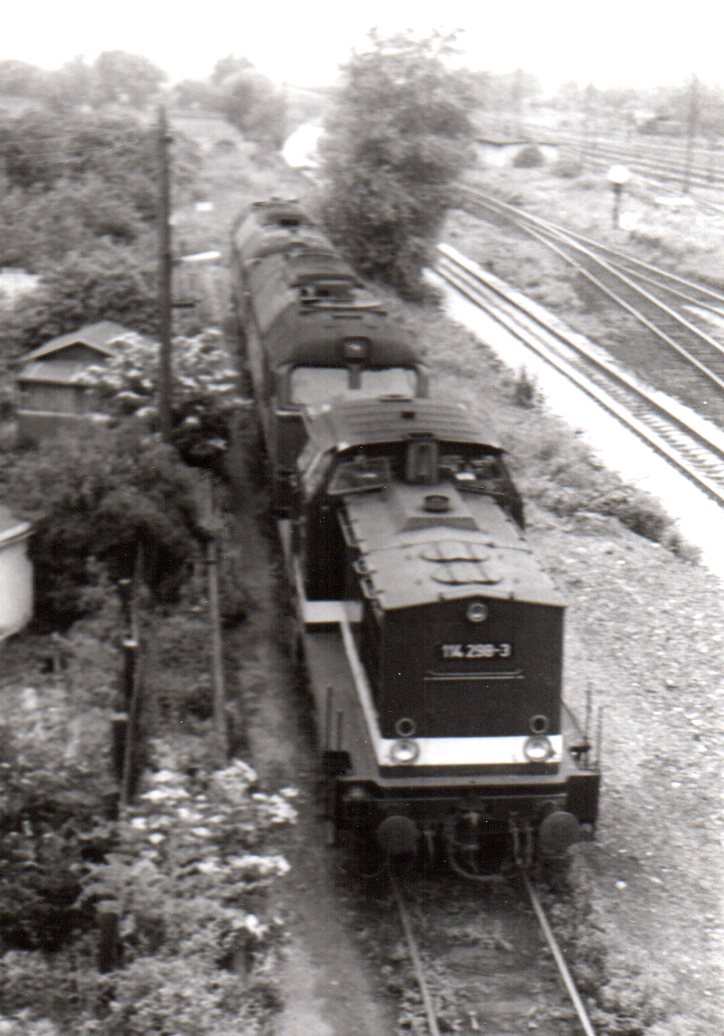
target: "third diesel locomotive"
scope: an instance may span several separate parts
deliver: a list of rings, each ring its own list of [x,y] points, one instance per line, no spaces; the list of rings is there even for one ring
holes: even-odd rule
[[[275,506],[282,511],[289,505],[289,483],[304,436],[302,415],[307,406],[334,399],[372,397],[390,393],[419,396],[427,394],[427,371],[408,337],[294,201],[273,200],[255,203],[235,228],[232,240],[234,291],[244,336],[245,358],[258,408],[271,469]]]

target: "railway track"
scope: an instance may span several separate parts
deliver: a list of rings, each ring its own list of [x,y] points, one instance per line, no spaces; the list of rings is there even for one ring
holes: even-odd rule
[[[441,245],[436,270],[443,280],[506,328],[515,337],[584,392],[718,503],[724,505],[724,451],[716,436],[710,437],[705,425],[687,421],[684,410],[670,408],[665,399],[635,379],[584,338],[572,333],[547,313],[519,293],[512,290],[451,247]]]
[[[720,392],[724,389],[724,344],[710,332],[711,317],[721,322],[719,333],[724,337],[724,294],[711,287],[678,276],[546,220],[542,219],[476,190],[466,188],[465,197],[486,214],[504,218],[553,251],[617,305],[625,309],[667,348],[677,354],[687,366],[696,370]]]
[[[681,197],[684,192],[700,207],[724,215],[724,170],[721,163],[724,153],[717,145],[698,138],[690,148],[683,138],[679,144],[658,142],[653,137],[623,135],[619,137],[601,134],[593,130],[586,132],[564,131],[532,126],[527,130],[518,128],[517,137],[525,136],[528,131],[533,142],[559,148],[561,153],[579,159],[590,166],[604,170],[615,164],[624,164],[643,182],[648,183],[671,195]],[[507,136],[512,132],[509,119],[500,126],[489,126],[487,131]]]
[[[395,871],[389,870],[390,884],[410,963],[421,998],[421,1006],[429,1036],[437,1036],[455,1026],[454,1031],[495,1034],[521,1032],[530,1028],[559,1035],[578,1033],[595,1036],[595,1030],[552,929],[535,886],[525,871],[519,871],[519,881],[506,884],[506,897],[487,901],[483,923],[479,918],[481,899],[480,893],[462,892],[468,899],[463,912],[472,919],[462,931],[462,938],[471,946],[464,962],[454,948],[437,961],[438,946],[461,939],[461,931],[456,912],[445,912],[445,904],[454,910],[456,903],[440,895],[432,911],[412,890],[405,893]],[[540,936],[534,932],[531,918],[535,917],[551,957],[540,954]],[[480,953],[474,949],[474,932],[477,925],[480,933]],[[434,939],[436,948],[424,947]],[[561,986],[567,1002],[561,1002]]]
[[[585,163],[601,171],[609,169],[612,164],[623,164],[632,171],[640,182],[651,186],[659,192],[681,199],[686,196],[699,207],[720,216],[724,214],[724,178],[720,173],[714,176],[695,170],[687,172],[686,168],[676,165],[667,168],[655,161],[632,157],[618,151],[590,146],[585,153]],[[581,147],[573,143],[562,147],[565,152],[573,156],[581,155]]]
[[[678,151],[647,152],[639,146],[633,147],[629,144],[574,137],[565,137],[558,142],[568,151],[579,155],[584,148],[587,161],[597,161],[608,166],[614,163],[623,163],[644,178],[667,184],[685,185],[718,193],[724,190],[724,175],[712,165],[708,168],[693,156],[688,160],[685,147]]]

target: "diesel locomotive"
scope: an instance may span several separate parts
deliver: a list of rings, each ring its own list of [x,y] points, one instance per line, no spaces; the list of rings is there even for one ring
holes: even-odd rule
[[[283,513],[291,502],[290,486],[296,458],[305,441],[303,414],[308,406],[336,399],[374,397],[387,394],[425,396],[428,388],[427,369],[406,334],[295,201],[273,200],[255,203],[238,222],[231,237],[234,292],[241,331],[243,361],[253,388],[267,454],[270,460],[274,506]]]
[[[461,405],[437,400],[393,397],[326,404],[305,414],[306,442],[297,459],[290,513],[278,522],[298,624],[298,643],[311,689],[328,791],[328,813],[338,838],[381,847],[387,853],[424,853],[445,859],[458,873],[485,879],[507,859],[525,865],[594,832],[600,777],[587,736],[562,700],[563,601],[535,558],[525,538],[523,508],[501,448],[488,428],[479,428]]]

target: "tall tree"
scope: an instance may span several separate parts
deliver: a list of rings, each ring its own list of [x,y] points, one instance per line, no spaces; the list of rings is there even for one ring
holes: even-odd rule
[[[467,113],[470,102],[467,74],[451,69],[452,39],[439,34],[420,40],[405,34],[384,38],[373,32],[369,51],[355,54],[344,70],[344,82],[323,142],[324,170],[327,180],[323,216],[331,233],[362,272],[388,282],[404,294],[416,298],[422,291],[421,275],[453,197],[453,185],[472,157],[473,128]]]
[[[0,61],[0,94],[8,94],[37,99],[41,99],[45,96],[47,74],[37,67],[22,61],[8,59]]]
[[[144,56],[128,54],[122,51],[115,50],[102,52],[93,64],[95,102],[99,105],[114,103],[126,104],[138,109],[145,109],[158,93],[160,85],[168,76]]]
[[[211,77],[212,103],[228,122],[251,140],[277,148],[282,146],[285,126],[285,101],[283,93],[277,89],[271,81],[257,71],[248,59],[229,56],[217,62]]]

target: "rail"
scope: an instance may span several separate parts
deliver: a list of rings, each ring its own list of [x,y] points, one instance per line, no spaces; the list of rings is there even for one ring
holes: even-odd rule
[[[582,1029],[586,1036],[596,1036],[595,1031],[591,1023],[584,1005],[561,950],[546,916],[537,893],[527,873],[523,869],[521,872],[523,883],[539,924],[550,950],[561,978],[581,1024]]]
[[[667,271],[657,268],[595,242],[474,189],[464,189],[464,197],[487,212],[503,217],[554,252],[616,304],[627,311],[687,364],[720,389],[724,389],[724,345],[649,289],[653,273],[666,292],[682,294],[679,285],[683,282],[692,290],[724,306],[724,296],[709,287],[681,278],[676,279]],[[690,294],[683,300],[690,304],[705,306],[720,317],[724,317],[724,310],[699,301]],[[611,288],[602,278],[612,281],[615,287]],[[640,271],[645,265],[646,273],[642,276]]]
[[[582,1032],[587,1036],[596,1036],[584,1003],[569,969],[563,953],[556,939],[536,890],[526,871],[520,868],[522,885],[550,951],[564,990],[574,1010]],[[430,1036],[439,1036],[440,1030],[432,993],[425,969],[422,955],[406,900],[399,885],[395,870],[390,866],[388,870],[391,889],[418,987],[421,994],[427,1028]]]
[[[406,905],[395,874],[390,867],[389,872],[390,882],[397,909],[411,961],[423,1002],[427,1024],[430,1036],[439,1036],[440,1030],[437,1021],[437,1017],[414,931]]]
[[[440,246],[437,273],[453,288],[495,319],[528,348],[580,389],[719,504],[724,504],[724,452],[717,438],[708,434],[705,428],[687,421],[683,414],[666,407],[665,401],[599,355],[587,340],[564,329],[560,323],[518,293],[509,290],[497,279],[449,246]]]

